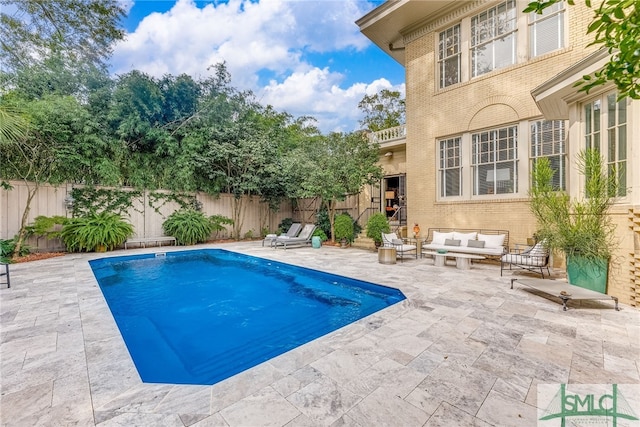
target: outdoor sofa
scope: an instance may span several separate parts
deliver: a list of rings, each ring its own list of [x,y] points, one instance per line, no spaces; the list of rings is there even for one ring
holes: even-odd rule
[[[427,242],[422,245],[422,251],[442,251],[462,253],[492,257],[498,259],[508,252],[509,233],[507,230],[471,229],[429,228]]]

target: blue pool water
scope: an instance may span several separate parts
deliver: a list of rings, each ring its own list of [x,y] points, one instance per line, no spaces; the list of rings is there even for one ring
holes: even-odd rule
[[[356,280],[218,249],[166,253],[158,258],[153,254],[98,259],[89,262],[143,382],[186,384],[213,384],[375,312],[405,299],[404,295],[398,290]]]

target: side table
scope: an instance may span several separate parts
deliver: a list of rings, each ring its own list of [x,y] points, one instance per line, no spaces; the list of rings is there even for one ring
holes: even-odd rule
[[[384,264],[396,264],[397,253],[396,248],[392,247],[382,247],[382,246],[378,248],[378,255],[379,263]]]

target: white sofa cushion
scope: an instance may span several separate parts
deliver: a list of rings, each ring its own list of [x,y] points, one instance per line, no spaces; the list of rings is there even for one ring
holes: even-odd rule
[[[463,233],[453,231],[453,239],[459,240],[461,241],[460,246],[468,246],[468,241],[471,240],[476,240],[477,236],[477,232]]]
[[[478,233],[477,240],[485,241],[485,248],[503,248],[504,242],[506,235],[504,234],[487,235]]]
[[[454,234],[454,232],[443,232],[433,231],[433,237],[432,242],[433,244],[437,244],[444,245],[446,239],[452,239]]]
[[[449,246],[438,244],[429,243],[423,245],[421,249],[428,251],[436,251],[440,249],[446,250],[450,252],[459,252],[464,253],[481,255],[498,256],[503,255],[504,251],[504,247],[496,248],[479,248],[473,247],[453,246]]]

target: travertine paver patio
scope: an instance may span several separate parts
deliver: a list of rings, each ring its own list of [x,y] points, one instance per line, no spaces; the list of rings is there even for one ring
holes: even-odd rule
[[[142,384],[87,261],[100,255],[80,254],[11,266],[12,288],[0,290],[1,352],[1,423],[7,426],[313,426],[317,425],[354,426],[507,426],[536,425],[536,386],[540,383],[576,383],[633,384],[634,393],[624,395],[637,409],[640,387],[640,311],[626,305],[617,313],[610,302],[571,303],[569,312],[563,312],[561,304],[535,294],[521,285],[509,290],[510,273],[501,278],[498,266],[481,264],[466,272],[450,266],[436,268],[430,260],[410,260],[394,265],[380,265],[374,252],[329,247],[274,250],[252,242],[222,245],[218,247],[326,271],[400,288],[409,299],[213,386]],[[112,252],[105,256],[155,252],[153,248]]]

